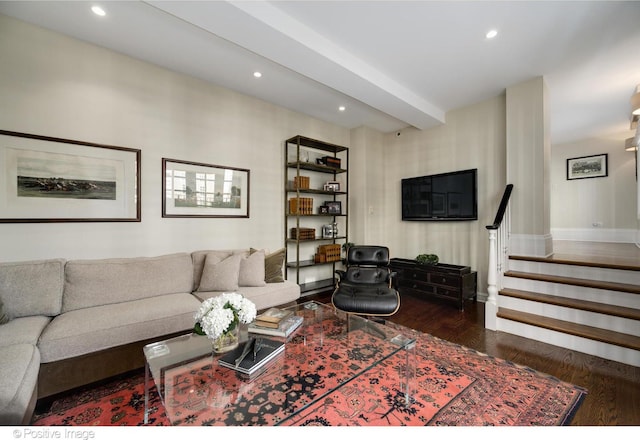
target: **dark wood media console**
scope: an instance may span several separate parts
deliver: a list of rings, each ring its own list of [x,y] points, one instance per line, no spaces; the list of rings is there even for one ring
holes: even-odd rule
[[[464,310],[464,301],[473,298],[475,302],[477,298],[477,272],[473,271],[467,266],[459,266],[439,263],[435,265],[416,264],[415,260],[396,258],[392,258],[390,262],[390,268],[397,273],[394,279],[394,286],[401,295],[406,292],[418,295],[442,299],[456,302],[460,310]]]

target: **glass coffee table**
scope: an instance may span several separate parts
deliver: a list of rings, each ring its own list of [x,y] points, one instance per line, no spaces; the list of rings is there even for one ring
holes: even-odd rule
[[[313,404],[388,359],[398,355],[397,384],[407,406],[411,406],[411,395],[415,370],[415,340],[394,327],[337,311],[331,306],[312,301],[287,308],[304,317],[303,324],[286,339],[262,335],[254,336],[285,340],[285,350],[266,365],[260,373],[250,377],[244,376],[231,369],[218,365],[219,355],[213,354],[211,342],[207,337],[189,334],[147,345],[143,349],[145,357],[145,404],[144,423],[148,424],[151,413],[150,391],[154,384],[171,425],[267,425],[272,426],[285,424]],[[245,341],[248,337],[246,326],[242,326],[240,338]]]

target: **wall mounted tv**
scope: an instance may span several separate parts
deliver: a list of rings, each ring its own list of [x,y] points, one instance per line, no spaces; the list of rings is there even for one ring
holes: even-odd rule
[[[477,220],[477,169],[469,169],[460,171],[402,179],[402,220],[409,221],[454,221]]]

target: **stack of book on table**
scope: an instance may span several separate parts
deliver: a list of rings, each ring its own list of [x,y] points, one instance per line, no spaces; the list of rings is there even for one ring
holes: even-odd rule
[[[297,329],[302,323],[304,318],[295,314],[290,310],[284,310],[276,308],[270,308],[263,313],[257,316],[255,321],[248,326],[248,332],[252,333],[268,335],[280,337],[287,337]]]
[[[218,364],[236,371],[246,378],[252,379],[265,371],[271,361],[284,351],[285,347],[285,342],[261,337],[250,337],[248,341],[242,343],[235,349],[227,353],[218,359]]]

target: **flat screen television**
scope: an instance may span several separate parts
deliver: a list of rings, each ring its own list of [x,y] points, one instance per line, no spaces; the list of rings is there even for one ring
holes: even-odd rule
[[[402,221],[454,221],[477,220],[477,168],[459,171],[402,179]]]

